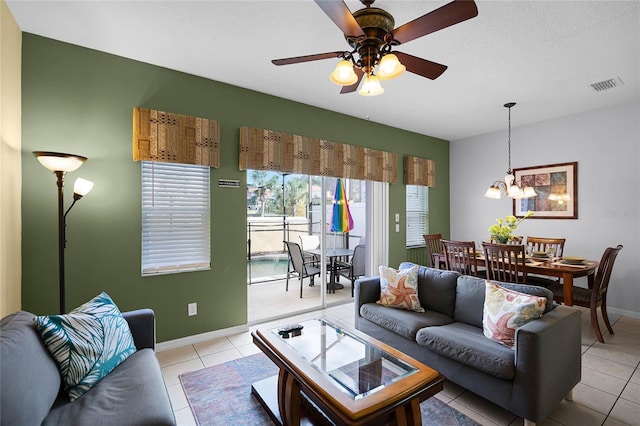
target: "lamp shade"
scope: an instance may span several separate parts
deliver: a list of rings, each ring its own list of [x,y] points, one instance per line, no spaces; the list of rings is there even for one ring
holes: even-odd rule
[[[87,159],[86,157],[72,154],[60,153],[56,152],[36,151],[34,154],[42,165],[48,169],[55,172],[59,171],[66,172],[70,172],[79,168]]]
[[[94,185],[94,183],[88,180],[81,178],[77,178],[74,184],[74,194],[78,195],[83,196],[90,192]]]
[[[488,188],[484,195],[485,197],[493,199],[500,199],[501,195],[499,187],[495,186],[492,185],[492,186]]]
[[[378,70],[377,75],[379,79],[383,80],[387,80],[395,78],[401,75],[406,70],[405,66],[401,64],[396,55],[391,53],[386,55],[381,59]]]
[[[364,80],[361,88],[358,93],[363,96],[375,96],[383,93],[384,89],[381,87],[379,79],[376,75],[371,74],[366,76]]]
[[[349,86],[354,84],[358,81],[358,77],[353,69],[353,65],[348,61],[344,59],[339,62],[334,70],[330,75],[330,80],[334,83],[341,86]]]

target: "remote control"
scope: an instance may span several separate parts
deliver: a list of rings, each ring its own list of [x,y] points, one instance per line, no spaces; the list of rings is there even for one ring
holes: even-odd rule
[[[300,335],[303,328],[304,327],[300,324],[291,324],[278,329],[278,333],[284,338],[288,338],[290,333],[291,334],[295,337]]]

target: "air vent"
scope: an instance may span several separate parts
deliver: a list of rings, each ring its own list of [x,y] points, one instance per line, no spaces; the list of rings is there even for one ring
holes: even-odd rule
[[[624,82],[619,78],[621,77],[617,77],[615,78],[614,78],[595,83],[591,84],[590,86],[597,92],[599,92],[615,88],[616,87],[624,85]]]

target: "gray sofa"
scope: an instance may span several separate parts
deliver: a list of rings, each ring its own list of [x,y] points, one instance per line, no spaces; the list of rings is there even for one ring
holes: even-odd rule
[[[522,292],[547,297],[547,306],[544,316],[517,329],[515,347],[511,349],[484,336],[482,326],[485,291],[485,280],[452,272],[420,266],[418,277],[418,294],[424,313],[385,307],[376,303],[380,296],[380,277],[359,279],[356,283],[355,306],[355,325],[357,329],[394,347],[442,373],[451,381],[525,419],[525,424],[540,422],[549,415],[562,399],[571,395],[571,391],[581,378],[581,316],[579,310],[569,307],[554,305],[551,291],[537,286],[498,283],[503,286]],[[402,263],[401,270],[414,265],[411,263]]]
[[[61,391],[61,377],[56,363],[47,350],[34,327],[34,314],[22,311],[4,317],[0,324],[0,424],[25,426],[36,425],[159,425],[175,425],[175,418],[155,352],[155,314],[150,308],[122,313],[132,332],[137,351],[118,366],[85,394],[72,403]]]

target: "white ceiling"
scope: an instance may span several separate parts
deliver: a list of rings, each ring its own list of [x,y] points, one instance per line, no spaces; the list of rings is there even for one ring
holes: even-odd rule
[[[423,134],[455,140],[507,128],[507,111],[502,105],[510,100],[519,103],[512,111],[512,127],[600,108],[640,98],[640,1],[489,1],[479,0],[477,17],[399,46],[401,51],[447,65],[448,69],[441,77],[432,81],[407,72],[395,80],[383,82],[384,94],[369,99],[354,93],[342,95],[328,77],[338,61],[332,59],[278,67],[270,63],[274,59],[348,49],[342,33],[312,0],[200,1],[61,1],[5,0],[22,31],[169,68]],[[448,3],[444,1],[413,1],[379,0],[374,4],[395,16],[396,27]],[[589,84],[619,77],[625,85],[601,92],[594,91]],[[363,6],[358,0],[346,0],[352,12]]]

